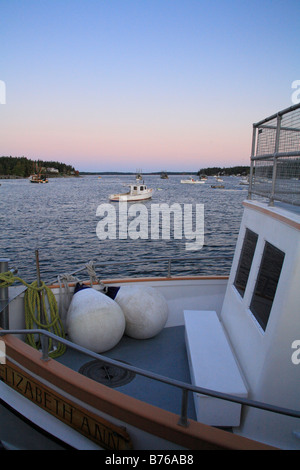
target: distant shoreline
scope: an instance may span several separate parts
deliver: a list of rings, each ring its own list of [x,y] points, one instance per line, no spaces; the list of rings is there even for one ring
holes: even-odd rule
[[[62,178],[76,178],[84,176],[115,176],[113,175],[120,176],[133,176],[137,174],[134,172],[79,172],[79,175],[47,175],[47,179]],[[0,175],[0,180],[17,180],[15,179],[23,180],[29,179],[29,177],[25,177],[14,175]],[[168,176],[185,175],[194,176],[198,174],[198,172],[185,172],[168,172],[167,174]],[[157,176],[161,175],[161,172],[146,172],[141,175],[143,176]],[[240,176],[240,174],[230,173],[231,174],[222,173],[222,176]]]
[[[138,173],[134,172],[120,172],[114,171],[108,172],[110,171],[104,172],[81,172],[80,170],[79,174],[82,175],[135,175]],[[168,176],[169,175],[193,175],[197,174],[197,171],[193,172],[187,172],[181,171],[183,172],[166,172]],[[162,171],[157,171],[159,172],[142,172],[141,176],[146,175],[161,175]]]
[[[44,161],[40,160],[34,161],[23,156],[22,157],[2,156],[0,159],[0,179],[20,179],[29,178],[33,173],[42,174],[48,178],[61,177],[74,177],[90,175],[106,176],[111,175],[135,175],[139,174],[144,175],[172,175],[207,176],[220,175],[224,176],[237,175],[248,175],[250,171],[250,166],[238,165],[227,167],[221,167],[217,166],[202,168],[192,171],[171,171],[165,170],[143,172],[142,168],[135,171],[78,171],[72,166],[64,163],[52,161]]]
[[[118,175],[127,175],[131,176],[137,174],[134,172],[79,172],[79,174],[77,175],[57,175],[59,174],[52,175],[48,175],[47,173],[47,178],[77,178],[81,176],[88,176],[92,175],[96,176],[101,175],[101,176]],[[29,179],[29,177],[25,177],[16,175],[0,175],[0,179]],[[195,175],[198,173],[196,172],[168,172],[168,175]],[[147,175],[161,175],[161,172],[146,172],[142,174],[142,176]]]
[[[142,176],[145,175],[160,175],[165,172],[168,176],[177,175],[193,175],[208,174],[206,175],[218,174],[226,176],[235,175],[248,174],[250,171],[250,166],[235,166],[233,167],[222,168],[220,167],[212,167],[199,170],[195,171],[167,171],[161,172],[163,171],[149,172],[142,172]],[[136,175],[136,172],[119,172],[115,171],[97,172],[85,172],[79,171],[79,175]]]
[[[244,166],[237,166],[233,167],[229,167],[225,168],[217,167],[212,167],[203,169],[196,171],[168,171],[142,172],[142,176],[159,176],[163,173],[166,173],[168,176],[185,175],[193,176],[198,175],[198,176],[207,174],[207,176],[216,175],[228,176],[233,175],[238,176],[245,175],[249,174],[250,167]],[[47,178],[77,178],[81,176],[111,176],[116,175],[120,176],[124,175],[133,176],[137,174],[136,172],[105,171],[77,171],[76,174],[55,174],[47,173]],[[0,179],[27,179],[30,178],[25,176],[11,175],[0,175]]]

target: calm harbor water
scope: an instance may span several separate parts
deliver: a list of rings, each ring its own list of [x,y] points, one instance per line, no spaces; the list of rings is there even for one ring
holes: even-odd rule
[[[166,181],[155,175],[144,175],[145,184],[155,190],[152,199],[143,202],[150,215],[151,205],[165,203],[170,206],[175,203],[184,204],[204,204],[204,246],[198,251],[186,251],[186,238],[174,239],[172,232],[169,241],[161,238],[152,241],[150,230],[148,239],[118,239],[109,239],[101,240],[97,237],[96,230],[100,217],[96,215],[97,207],[102,204],[109,203],[108,194],[127,191],[126,185],[135,181],[131,175],[112,175],[108,176],[84,176],[77,178],[51,178],[48,184],[33,184],[26,180],[0,180],[0,219],[1,225],[0,256],[11,259],[10,266],[18,267],[18,275],[29,283],[36,279],[35,249],[39,250],[41,278],[47,282],[55,280],[58,275],[73,272],[91,260],[105,264],[97,273],[99,278],[104,278],[129,275],[166,275],[167,263],[156,262],[148,266],[148,260],[166,258],[186,258],[190,261],[172,263],[172,274],[228,274],[231,261],[227,257],[232,257],[237,237],[243,209],[242,202],[247,196],[247,187],[239,185],[240,177],[224,177],[222,183],[216,183],[215,178],[211,177],[203,184],[181,184],[180,180],[186,178],[179,175],[170,176]],[[225,189],[213,189],[210,185],[223,184]],[[197,261],[198,257],[209,257],[210,260]],[[112,203],[117,214],[118,204]],[[125,264],[111,265],[112,262]]]

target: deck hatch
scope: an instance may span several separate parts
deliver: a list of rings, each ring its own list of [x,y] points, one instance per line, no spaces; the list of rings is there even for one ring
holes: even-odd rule
[[[132,381],[135,377],[135,373],[99,360],[94,360],[84,364],[79,370],[79,373],[95,381],[112,388],[116,388],[126,384]],[[122,363],[127,364],[123,361],[118,361]]]

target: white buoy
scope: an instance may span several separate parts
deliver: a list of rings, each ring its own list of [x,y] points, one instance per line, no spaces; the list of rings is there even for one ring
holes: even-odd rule
[[[115,300],[120,306],[124,314],[126,322],[125,334],[133,338],[140,339],[145,339],[153,337],[161,331],[165,325],[168,317],[168,306],[166,300],[160,292],[154,288],[150,287],[128,286],[122,286],[116,295]]]
[[[120,340],[124,333],[125,327],[125,317],[119,305],[113,300],[102,293],[92,288],[86,288],[75,293],[68,310],[67,319],[67,329],[71,340],[75,343],[98,353],[106,351],[114,347]]]

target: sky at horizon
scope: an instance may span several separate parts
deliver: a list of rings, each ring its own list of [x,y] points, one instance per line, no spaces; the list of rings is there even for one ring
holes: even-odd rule
[[[0,0],[0,81],[5,84],[5,104],[0,104],[0,155],[23,156],[27,158],[58,161],[73,165],[78,171],[135,171],[138,167],[145,171],[197,171],[202,167],[248,165],[251,147],[252,124],[292,104],[292,83],[300,78],[299,43],[300,4],[299,0],[121,0]]]

